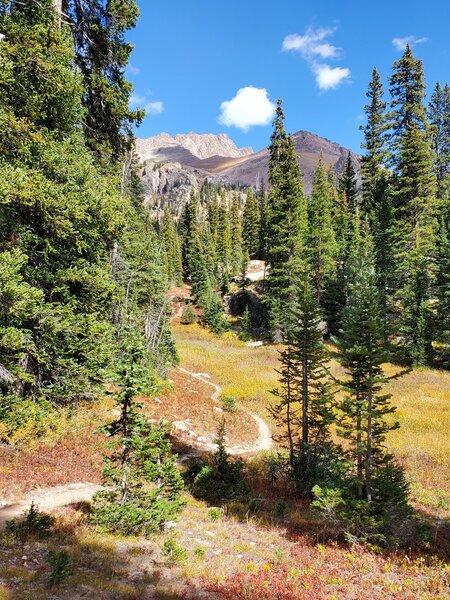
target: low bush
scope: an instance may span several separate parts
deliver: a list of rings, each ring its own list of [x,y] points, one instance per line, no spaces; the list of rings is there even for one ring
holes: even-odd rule
[[[222,398],[222,406],[223,410],[230,412],[236,412],[237,408],[237,400],[235,396],[226,396]]]
[[[218,505],[229,500],[245,498],[249,493],[249,489],[242,475],[243,463],[240,461],[231,462],[225,448],[225,428],[224,419],[219,424],[216,442],[218,446],[211,465],[205,464],[193,481],[191,488],[192,494],[196,497]]]
[[[176,564],[184,561],[187,557],[187,552],[182,546],[177,543],[175,538],[173,536],[166,539],[163,544],[161,552],[163,557],[171,564]]]
[[[190,304],[185,306],[182,312],[180,319],[180,323],[183,324],[192,324],[196,322],[197,318],[197,316],[192,306]]]
[[[59,551],[55,550],[51,550],[46,558],[51,568],[50,579],[50,585],[55,586],[59,585],[65,581],[72,573],[72,567],[70,558],[68,552],[64,550]]]
[[[29,510],[25,514],[23,519],[17,519],[9,521],[6,523],[3,534],[5,536],[11,536],[23,542],[33,537],[40,538],[48,536],[54,523],[54,517],[40,511],[36,505],[32,503]]]

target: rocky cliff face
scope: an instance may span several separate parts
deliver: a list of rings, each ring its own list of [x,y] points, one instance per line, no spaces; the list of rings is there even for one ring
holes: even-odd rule
[[[157,214],[167,205],[174,214],[178,214],[188,199],[192,188],[197,192],[205,180],[218,184],[237,186],[258,186],[262,180],[267,185],[267,177],[269,154],[267,148],[255,153],[251,148],[239,149],[226,134],[179,134],[173,137],[166,132],[150,138],[136,140],[136,151],[143,165],[142,176],[148,207]],[[300,131],[293,135],[300,166],[304,175],[304,186],[306,195],[311,193],[314,174],[321,152],[327,166],[332,165],[338,177],[343,170],[349,151],[338,144],[304,131]],[[356,170],[359,171],[359,156],[351,153]]]

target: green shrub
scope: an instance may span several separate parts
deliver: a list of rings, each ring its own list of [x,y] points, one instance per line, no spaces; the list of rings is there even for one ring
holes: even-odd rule
[[[52,586],[59,585],[65,581],[72,573],[72,567],[70,558],[68,553],[65,549],[60,551],[52,550],[48,553],[47,560],[51,568],[50,579],[50,585]]]
[[[21,541],[25,541],[31,537],[35,537],[40,538],[48,536],[54,523],[54,518],[46,513],[41,512],[33,502],[30,507],[30,508],[25,514],[23,519],[18,519],[7,521],[4,530],[4,536],[13,536]]]
[[[200,547],[196,547],[194,553],[195,557],[200,559],[204,557],[206,553],[204,548]]]
[[[185,306],[182,312],[180,319],[180,323],[183,324],[192,324],[196,322],[197,318],[197,316],[192,306],[190,304]]]
[[[249,489],[242,475],[243,463],[240,461],[231,462],[225,448],[225,428],[224,419],[219,423],[218,432],[216,441],[218,448],[213,458],[212,465],[205,465],[194,479],[191,487],[191,491],[194,496],[214,504],[219,504],[230,500],[246,498],[249,493]]]
[[[208,510],[208,516],[211,521],[217,521],[221,518],[222,512],[223,511],[219,508],[217,507],[213,507]]]
[[[237,408],[237,400],[235,396],[227,396],[222,398],[222,404],[223,410],[230,412],[236,412]]]
[[[170,564],[171,563],[176,564],[184,561],[187,557],[187,551],[183,547],[178,544],[173,536],[166,539],[163,544],[162,549],[162,554]]]

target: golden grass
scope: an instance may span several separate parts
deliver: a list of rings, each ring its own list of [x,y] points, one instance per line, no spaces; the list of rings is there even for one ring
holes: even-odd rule
[[[386,393],[392,393],[392,402],[398,408],[397,417],[400,423],[400,429],[391,432],[388,437],[388,445],[405,467],[412,482],[413,499],[417,505],[444,515],[450,513],[450,372],[423,368],[415,370],[399,379],[392,380],[386,387]],[[209,373],[214,381],[223,387],[225,394],[234,395],[266,419],[270,419],[267,408],[273,398],[270,390],[277,387],[278,348],[270,345],[252,349],[229,332],[219,339],[197,324],[186,326],[174,324],[173,329],[182,365],[193,371]],[[342,370],[334,361],[330,367],[335,375],[343,376]],[[391,376],[399,370],[392,365],[386,365],[386,373]]]

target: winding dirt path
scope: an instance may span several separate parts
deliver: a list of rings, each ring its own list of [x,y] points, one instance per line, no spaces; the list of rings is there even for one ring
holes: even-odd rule
[[[254,453],[271,449],[273,445],[272,435],[266,422],[258,415],[247,409],[242,408],[241,411],[247,414],[257,423],[258,429],[258,438],[256,442],[252,444],[246,444],[235,446],[227,447],[227,452],[231,455],[241,455]],[[182,367],[177,367],[178,370],[210,386],[214,389],[211,399],[214,403],[218,403],[222,388],[218,385],[209,380],[208,376],[203,373],[194,373]],[[205,449],[215,449],[215,445],[211,444],[205,445]]]
[[[21,500],[8,504],[2,504],[0,499],[0,531],[7,521],[22,516],[34,502],[40,510],[47,511],[80,502],[90,501],[95,493],[103,488],[96,484],[79,482],[42,489],[37,489],[31,492]],[[227,452],[231,455],[244,455],[272,449],[273,444],[270,429],[262,418],[247,409],[240,409],[251,417],[257,423],[259,435],[256,443],[228,447]],[[182,372],[214,388],[211,399],[214,403],[218,403],[222,388],[209,380],[207,375],[202,373],[193,373],[181,367],[176,367]],[[188,458],[216,448],[215,444],[202,444],[202,446],[179,458],[178,462],[181,463]]]
[[[90,501],[95,493],[101,489],[101,486],[93,483],[72,483],[54,487],[34,490],[28,494],[22,500],[9,504],[0,505],[0,529],[2,529],[7,521],[22,516],[30,507],[33,502],[39,509],[44,511],[53,509],[80,502]]]

